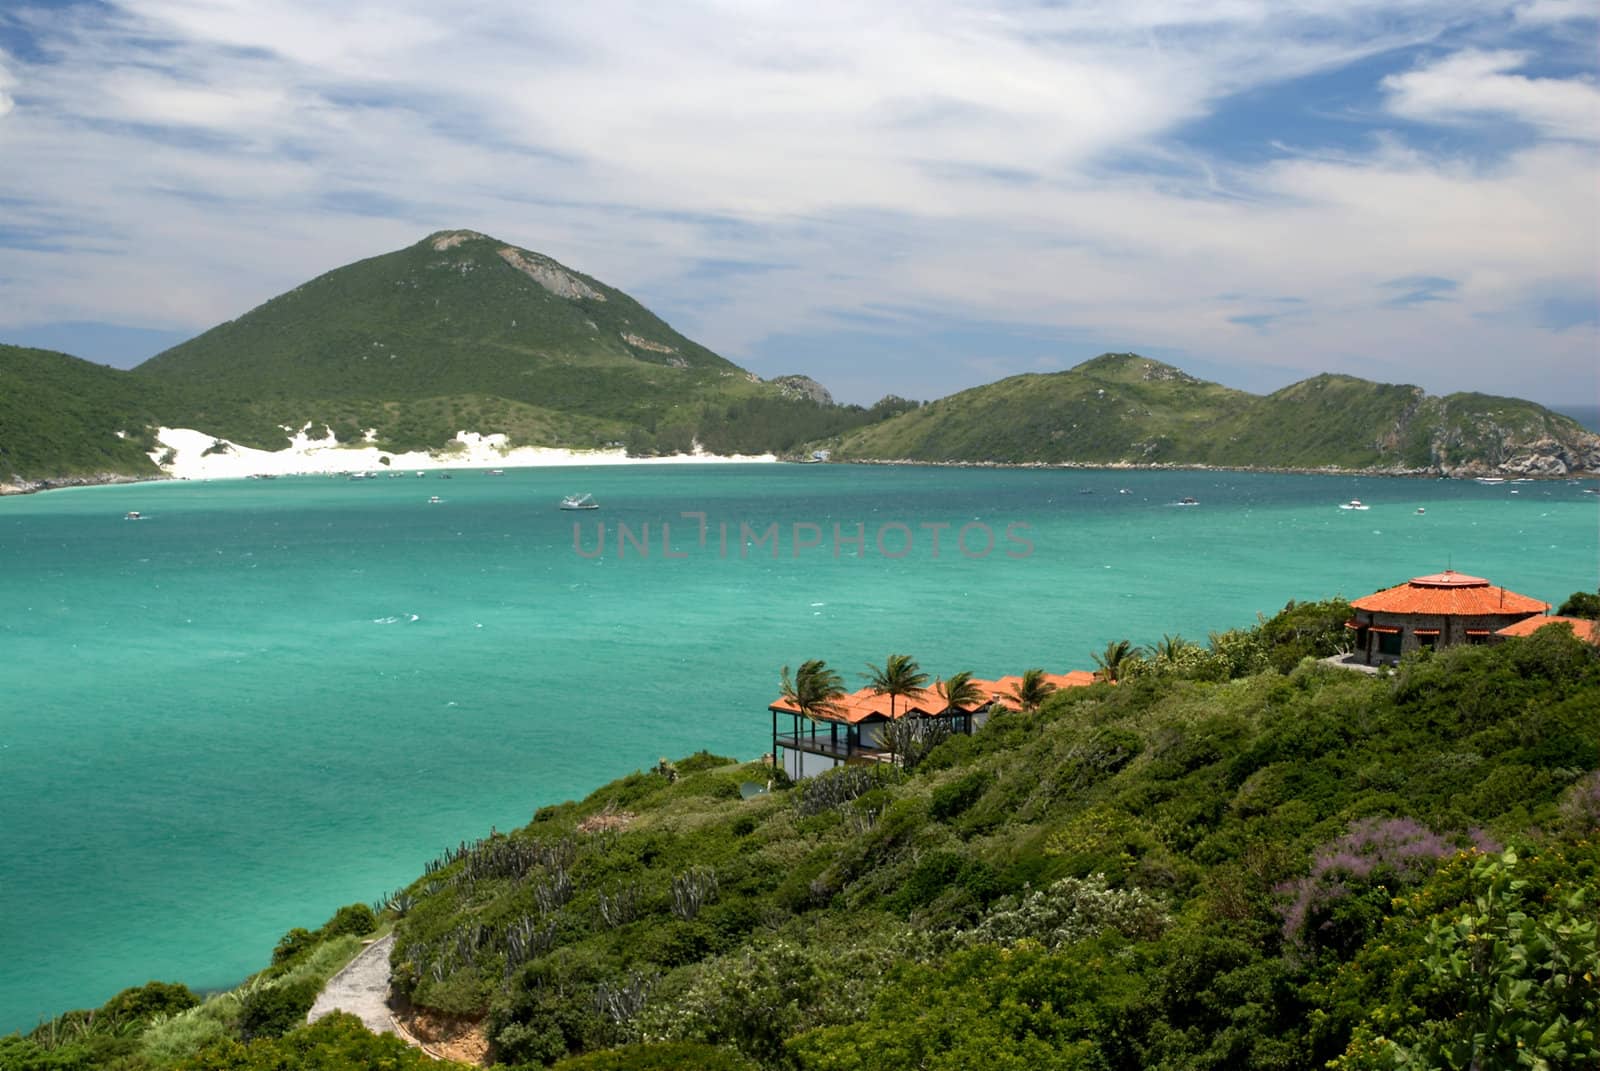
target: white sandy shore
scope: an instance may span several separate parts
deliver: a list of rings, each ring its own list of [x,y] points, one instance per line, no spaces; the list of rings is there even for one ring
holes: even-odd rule
[[[184,479],[225,479],[264,475],[321,474],[360,471],[404,471],[450,469],[704,463],[756,463],[776,461],[772,454],[723,456],[700,452],[655,458],[632,458],[621,449],[587,451],[540,447],[507,447],[505,435],[459,431],[451,448],[435,452],[396,453],[373,446],[339,445],[330,432],[325,439],[310,439],[308,427],[294,434],[291,446],[277,452],[248,448],[193,429],[160,427],[157,437],[160,446],[150,455],[169,477]],[[225,448],[208,454],[219,441]]]

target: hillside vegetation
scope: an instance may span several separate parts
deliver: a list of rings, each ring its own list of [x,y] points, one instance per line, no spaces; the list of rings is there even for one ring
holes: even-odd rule
[[[449,849],[383,907],[396,930],[395,987],[401,1002],[487,1039],[493,1060],[521,1068],[944,1069],[1582,1067],[1600,1062],[1600,652],[1556,628],[1494,647],[1464,647],[1410,657],[1394,672],[1371,677],[1312,661],[1341,642],[1347,603],[1292,605],[1272,620],[1195,645],[1172,637],[1141,657],[1114,643],[1099,660],[1118,683],[1054,692],[1036,713],[998,713],[978,733],[908,746],[906,769],[852,767],[745,798],[740,786],[768,784],[772,770],[702,753],[612,782],[582,801],[541,809],[526,827]],[[348,1023],[242,1041],[237,1032],[216,1034],[169,1063],[196,1068],[343,1068],[360,1032]],[[0,1045],[18,1071],[65,1067],[87,1048],[36,1034]],[[293,930],[278,947],[284,971],[324,946],[320,935]],[[133,1031],[124,1067],[167,1066]]]
[[[0,347],[0,484],[81,474],[157,475],[148,454],[155,426],[190,427],[248,446],[276,450],[288,445],[292,431],[309,426],[313,439],[330,429],[341,442],[364,443],[370,430],[378,447],[397,451],[442,449],[462,430],[506,435],[510,444],[582,449],[623,446],[636,455],[688,452],[698,445],[717,453],[790,452],[810,440],[841,435],[915,406],[892,397],[871,408],[835,404],[824,387],[801,375],[763,381],[679,333],[626,294],[539,254],[469,231],[445,231],[398,251],[334,269],[125,373],[60,355]]]
[[[376,429],[380,445],[397,450],[440,448],[460,429],[506,433],[513,443],[589,448],[624,442],[635,453],[688,452],[697,440],[709,450],[784,451],[804,440],[857,428],[874,417],[860,407],[836,407],[822,390],[818,399],[786,382],[768,384],[673,329],[627,294],[544,256],[473,231],[444,231],[407,248],[335,269],[153,358],[135,370],[138,377],[197,388],[207,404],[182,415],[188,424],[266,449],[286,444],[281,425],[326,424],[343,440],[358,440],[363,429]],[[251,398],[243,413],[228,400]]]
[[[51,351],[0,345],[0,485],[12,476],[55,477],[113,473],[155,476],[160,472],[146,453],[155,445],[149,431],[169,401],[161,385],[138,382],[124,372]]]
[[[1197,379],[1172,366],[1133,354],[1106,354],[1062,372],[1013,377],[957,394],[828,443],[840,459],[943,462],[1218,465],[1243,467],[1385,469],[1469,474],[1496,471],[1551,475],[1600,469],[1600,438],[1566,417],[1527,401],[1477,394],[1427,395],[1417,387],[1374,383],[1348,376],[1322,374],[1263,397]]]
[[[838,459],[975,463],[1162,464],[1550,475],[1600,470],[1600,437],[1531,402],[1473,394],[1428,397],[1420,389],[1323,374],[1263,398],[1197,379],[1167,365],[1131,354],[1106,354],[1062,373],[1013,377],[925,405],[891,395],[871,407],[835,404],[825,387],[800,374],[763,381],[683,335],[623,292],[539,254],[472,231],[439,231],[412,246],[334,269],[123,373],[58,354],[0,348],[0,485],[95,474],[155,475],[148,451],[155,426],[188,427],[257,449],[283,449],[299,429],[394,451],[445,449],[459,431],[506,435],[509,444],[589,449],[621,446],[638,456],[691,452],[803,454],[829,448]]]

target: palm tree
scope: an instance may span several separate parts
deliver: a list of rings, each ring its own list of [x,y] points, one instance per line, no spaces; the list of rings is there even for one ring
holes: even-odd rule
[[[1163,634],[1162,639],[1151,647],[1151,653],[1154,658],[1175,664],[1181,660],[1184,654],[1192,645],[1180,635],[1175,636]]]
[[[936,684],[936,690],[945,701],[947,711],[953,708],[966,708],[980,702],[983,698],[980,690],[972,681],[972,671],[960,671],[949,678]]]
[[[1045,675],[1042,667],[1025,670],[1019,683],[1011,692],[1011,696],[1017,702],[1024,713],[1034,713],[1043,702],[1057,688],[1054,684],[1044,679]]]
[[[1108,643],[1103,653],[1091,653],[1097,666],[1096,675],[1100,680],[1114,683],[1126,675],[1140,659],[1130,641],[1124,639]]]
[[[891,700],[891,722],[895,717],[895,702],[897,697],[912,695],[924,689],[928,682],[928,676],[911,656],[891,654],[882,668],[869,663],[869,688],[876,694],[889,696]]]
[[[782,698],[794,706],[807,719],[815,721],[835,708],[837,700],[846,694],[841,676],[820,659],[805,661],[792,676],[788,666],[783,666],[781,680]]]

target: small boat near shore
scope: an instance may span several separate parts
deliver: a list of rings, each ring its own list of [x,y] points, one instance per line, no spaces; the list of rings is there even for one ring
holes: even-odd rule
[[[563,510],[595,510],[600,508],[599,503],[594,500],[591,494],[571,495],[563,498],[558,507]]]
[[[1339,508],[1342,510],[1367,511],[1371,507],[1363,503],[1358,499],[1353,499],[1348,502],[1340,504]]]

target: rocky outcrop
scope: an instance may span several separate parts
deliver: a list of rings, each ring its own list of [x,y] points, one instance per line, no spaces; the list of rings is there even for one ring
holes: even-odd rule
[[[140,476],[118,473],[104,472],[84,475],[55,477],[32,480],[13,474],[0,480],[0,495],[28,494],[46,490],[69,487],[135,483],[167,478],[159,475]]]
[[[805,399],[820,405],[833,405],[834,401],[829,391],[821,384],[805,375],[787,375],[774,378],[770,382],[777,386],[784,397],[794,399]]]
[[[1564,440],[1553,436],[1543,436],[1531,442],[1506,441],[1495,461],[1477,460],[1454,466],[1442,466],[1442,472],[1451,476],[1509,475],[1531,477],[1559,477],[1579,473],[1600,473],[1600,436],[1585,435]]]
[[[525,274],[554,295],[568,299],[606,300],[604,295],[563,269],[553,261],[538,255],[507,246],[500,249],[497,254],[509,265]]]

